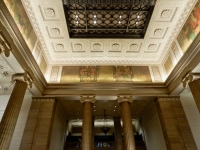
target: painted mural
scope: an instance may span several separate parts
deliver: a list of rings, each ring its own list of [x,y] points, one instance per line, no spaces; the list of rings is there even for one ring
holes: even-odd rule
[[[200,31],[200,0],[199,0],[193,10],[185,24],[182,29],[177,38],[177,40],[180,46],[183,53],[185,53],[194,40],[196,38]]]
[[[36,42],[37,37],[33,29],[29,19],[24,8],[22,3],[21,0],[4,0],[4,2],[8,9],[16,24],[20,31],[28,46],[31,51],[32,51]]]
[[[74,82],[121,82],[152,82],[151,76],[149,71],[149,67],[147,66],[63,66],[62,69],[61,79],[60,81],[61,83]]]

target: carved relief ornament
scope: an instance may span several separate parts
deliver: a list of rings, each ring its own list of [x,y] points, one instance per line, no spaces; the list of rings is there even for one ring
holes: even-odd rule
[[[117,100],[119,104],[120,103],[125,101],[132,102],[133,102],[133,100],[132,96],[118,96]]]
[[[28,84],[29,87],[32,88],[32,85],[33,81],[30,75],[26,72],[24,73],[17,73],[12,75],[12,81],[14,81],[19,80],[17,81],[22,81]]]
[[[5,53],[3,54],[7,57],[9,57],[11,49],[11,47],[9,43],[7,41],[5,37],[1,31],[0,32],[0,53]]]
[[[191,71],[187,72],[187,73],[182,79],[182,83],[184,88],[186,88],[189,83],[195,80],[199,80],[200,78],[200,73],[193,73]]]
[[[96,99],[95,100],[95,96],[81,96],[80,102],[82,103],[87,102],[95,103]]]

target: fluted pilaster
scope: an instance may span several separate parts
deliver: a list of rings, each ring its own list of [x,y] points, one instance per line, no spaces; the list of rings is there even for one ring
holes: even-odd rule
[[[191,130],[189,125],[184,111],[181,103],[179,97],[159,97],[156,102],[156,104],[160,121],[163,132],[164,137],[167,149],[168,150],[197,150],[197,149]]]
[[[124,138],[124,142],[125,150],[136,150],[134,135],[133,127],[132,124],[132,120],[130,106],[130,102],[134,101],[133,100],[132,97],[128,96],[123,96],[125,97],[118,97],[118,102],[120,103],[121,107],[121,114],[123,125]]]
[[[26,91],[27,85],[27,79],[30,80],[27,74],[16,74],[12,76],[13,80],[17,81],[16,82],[14,88],[12,92],[6,108],[0,124],[0,149],[3,150],[7,150],[9,147],[12,137],[16,124],[19,114],[24,97]],[[17,76],[19,77],[16,77]]]
[[[92,150],[92,143],[93,143],[92,139],[93,137],[92,138],[93,133],[92,135],[93,121],[93,117],[92,119],[93,115],[92,113],[93,111],[93,104],[95,101],[94,97],[82,97],[80,101],[81,101],[82,104],[83,102],[83,117],[82,134],[82,150]]]

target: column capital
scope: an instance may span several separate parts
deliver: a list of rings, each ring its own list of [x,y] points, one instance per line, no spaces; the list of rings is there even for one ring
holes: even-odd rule
[[[81,96],[80,101],[81,103],[88,102],[95,103],[96,99],[95,100],[95,96]]]
[[[119,104],[120,103],[124,101],[133,102],[133,100],[132,96],[118,96],[117,100]]]
[[[199,80],[200,78],[200,73],[192,73],[191,70],[187,72],[182,79],[182,83],[184,88],[186,88],[189,83],[195,80]]]
[[[7,57],[9,57],[11,49],[11,46],[10,45],[1,31],[0,32],[0,53],[5,53],[3,54]]]
[[[31,89],[32,87],[32,85],[33,81],[31,77],[28,73],[29,72],[24,72],[26,73],[17,73],[12,75],[12,81],[14,81],[19,80],[17,81],[22,81],[28,84]]]

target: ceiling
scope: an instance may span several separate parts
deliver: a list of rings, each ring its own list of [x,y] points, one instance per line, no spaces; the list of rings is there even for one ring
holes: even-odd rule
[[[38,0],[30,1],[32,0],[22,0],[29,17],[43,48],[43,55],[48,64],[53,65],[89,65],[130,65],[161,65],[164,60],[167,56],[169,52],[169,47],[182,27],[187,17],[195,4],[196,0],[157,0],[150,20],[144,38],[139,39],[135,38],[115,38],[80,38],[70,38],[69,30],[76,25],[72,24],[70,29],[66,24],[65,14],[63,8],[63,4],[62,0],[46,0],[42,1]],[[100,15],[102,21],[103,17],[99,14],[103,11],[95,11],[97,16]],[[78,19],[72,15],[72,16],[66,20]],[[102,28],[103,24],[96,23]],[[83,17],[81,14],[78,18]],[[71,16],[71,14],[67,15]]]

